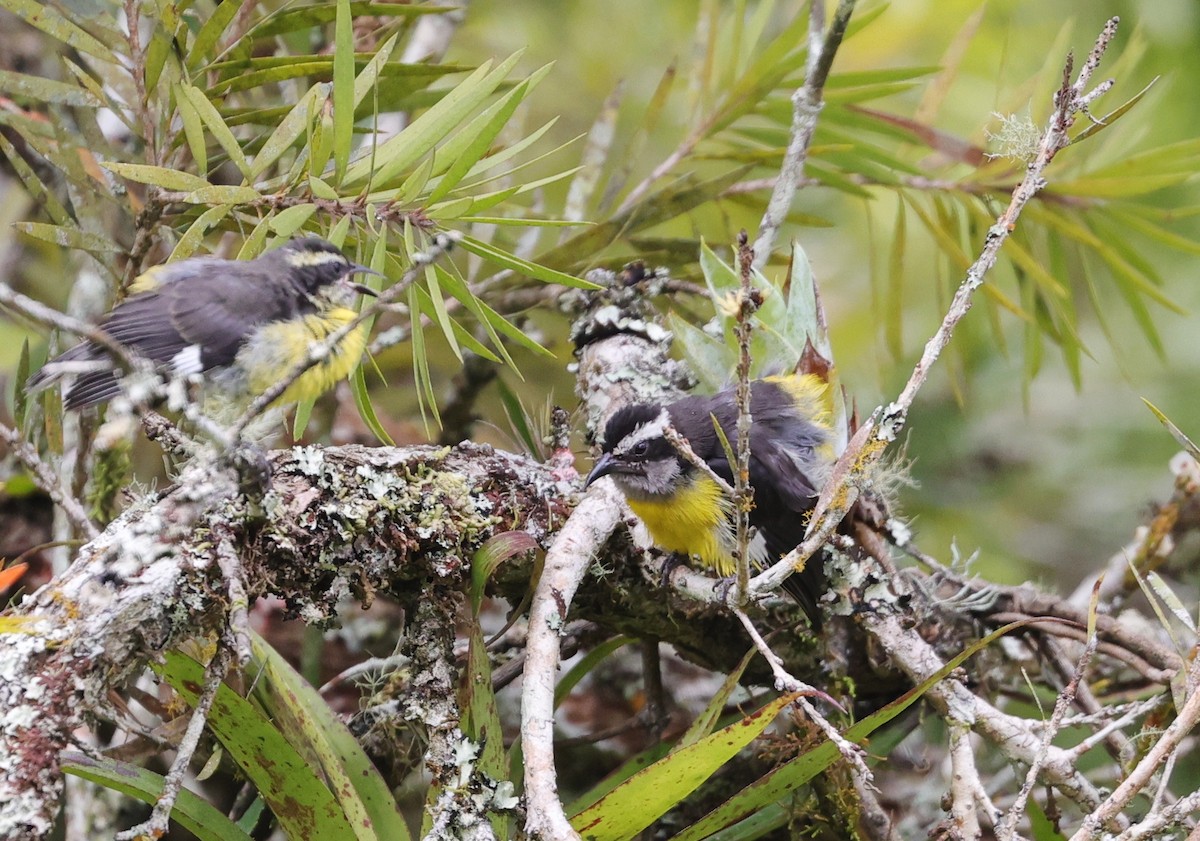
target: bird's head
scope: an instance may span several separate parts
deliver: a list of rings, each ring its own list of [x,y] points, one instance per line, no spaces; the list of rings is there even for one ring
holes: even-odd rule
[[[331,242],[315,237],[294,240],[277,251],[294,285],[306,295],[312,297],[322,296],[338,304],[349,303],[357,293],[373,296],[379,294],[366,285],[352,280],[356,274],[373,274],[383,277],[381,273],[350,260]]]
[[[627,497],[637,500],[663,500],[677,492],[693,468],[679,456],[665,436],[664,430],[671,420],[665,407],[649,404],[633,404],[617,411],[606,424],[602,451],[586,481],[586,486],[606,475],[611,476],[618,487]]]

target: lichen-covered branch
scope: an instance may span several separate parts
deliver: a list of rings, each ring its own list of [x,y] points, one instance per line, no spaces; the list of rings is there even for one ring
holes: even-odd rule
[[[497,531],[521,529],[545,546],[554,527],[565,519],[573,488],[541,464],[483,446],[466,445],[456,448],[298,448],[272,457],[273,477],[261,503],[265,520],[245,521],[236,474],[210,454],[198,458],[180,474],[173,490],[135,505],[80,551],[69,569],[19,605],[20,632],[0,635],[0,813],[0,838],[42,838],[52,827],[63,785],[57,759],[75,728],[106,708],[106,695],[136,674],[156,652],[224,625],[227,589],[220,572],[216,531],[237,542],[250,596],[272,593],[285,597],[293,611],[313,620],[332,616],[339,597],[351,593],[366,602],[382,591],[401,597],[418,582],[462,573],[462,558]]]

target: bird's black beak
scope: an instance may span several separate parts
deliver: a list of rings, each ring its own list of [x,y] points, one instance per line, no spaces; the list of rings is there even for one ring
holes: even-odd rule
[[[377,276],[386,279],[387,275],[360,264],[352,264],[344,277],[348,278],[356,274],[368,274]],[[365,284],[348,282],[348,286],[361,294],[373,297],[378,297],[378,292]]]
[[[595,462],[591,471],[588,475],[585,481],[585,488],[601,477],[611,474],[616,468],[616,461],[611,453],[603,453]]]

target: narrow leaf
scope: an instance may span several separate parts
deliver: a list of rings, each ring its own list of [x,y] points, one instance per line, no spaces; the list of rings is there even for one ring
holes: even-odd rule
[[[150,805],[156,804],[163,791],[165,777],[133,764],[122,762],[96,754],[91,755],[70,751],[60,756],[61,768],[64,772],[125,794]],[[252,841],[252,837],[215,807],[187,789],[182,789],[176,798],[170,819],[202,841]]]
[[[333,154],[335,165],[335,182],[340,182],[349,160],[353,137],[354,115],[355,62],[353,38],[353,24],[349,0],[337,0],[334,43],[333,82]]]

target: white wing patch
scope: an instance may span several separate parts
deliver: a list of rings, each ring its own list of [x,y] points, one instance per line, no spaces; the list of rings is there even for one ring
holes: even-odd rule
[[[192,344],[177,352],[170,360],[172,372],[177,376],[187,376],[201,373],[203,369],[202,360],[202,347],[197,344]]]

